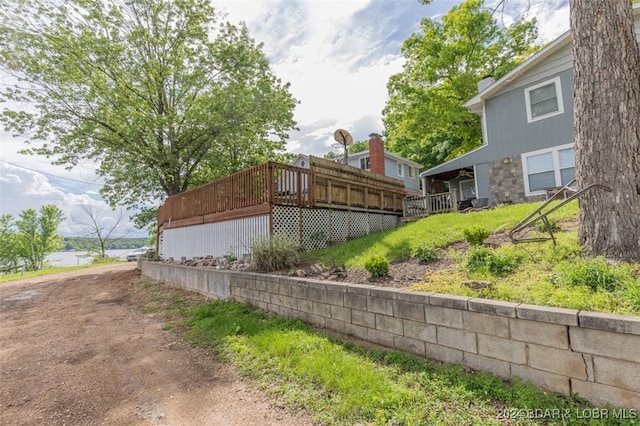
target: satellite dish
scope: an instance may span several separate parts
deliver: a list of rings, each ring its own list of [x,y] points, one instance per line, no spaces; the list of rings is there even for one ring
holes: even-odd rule
[[[339,129],[334,132],[334,139],[342,145],[344,146],[349,145],[353,143],[353,139],[349,132],[343,129]]]
[[[337,129],[334,133],[334,138],[344,149],[344,160],[345,164],[348,164],[348,151],[347,146],[353,143],[353,139],[349,132],[343,129]]]

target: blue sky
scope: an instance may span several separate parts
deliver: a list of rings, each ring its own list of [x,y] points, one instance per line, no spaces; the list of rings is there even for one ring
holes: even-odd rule
[[[420,18],[429,17],[436,19],[462,0],[434,0],[426,6],[415,0],[212,0],[213,5],[231,22],[245,22],[255,40],[264,44],[263,50],[269,58],[272,69],[282,80],[291,83],[291,92],[300,102],[294,113],[300,130],[291,133],[287,145],[287,151],[321,156],[333,149],[333,131],[339,128],[348,129],[356,140],[365,140],[371,132],[383,134],[382,114],[387,98],[386,84],[390,76],[402,70],[403,60],[400,50],[403,41],[419,28]],[[45,157],[31,157],[18,154],[23,145],[22,140],[0,131],[0,212],[16,215],[25,208],[38,208],[47,202],[61,206],[67,218],[59,230],[64,235],[84,235],[87,230],[77,223],[86,219],[79,205],[88,204],[101,211],[106,224],[112,223],[119,213],[111,213],[98,194],[100,182],[93,173],[94,165],[86,162],[68,172],[63,166],[53,166]],[[497,15],[505,24],[511,23],[514,16],[525,14],[539,19],[541,41],[551,41],[569,28],[568,0],[509,0],[507,9]],[[122,233],[132,236],[141,236],[128,222],[121,225]],[[6,78],[0,74],[0,84],[6,83]]]

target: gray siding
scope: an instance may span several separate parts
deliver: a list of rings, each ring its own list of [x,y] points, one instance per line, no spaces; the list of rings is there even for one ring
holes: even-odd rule
[[[559,73],[565,113],[530,123],[527,122],[524,87],[519,87],[487,101],[485,108],[489,150],[485,150],[487,156],[484,160],[489,161],[569,143],[573,142],[573,70],[567,70]],[[546,81],[552,77],[533,82],[525,87]]]
[[[489,172],[490,168],[488,163],[483,163],[481,164],[477,164],[475,170],[475,177],[478,194],[477,193],[477,198],[488,198],[490,205],[492,202],[490,191],[490,179]]]
[[[402,177],[397,175],[397,163],[395,159],[385,157],[385,176],[405,181],[405,189],[416,191],[420,191],[419,169],[416,169],[416,175],[412,178],[409,177],[409,165],[405,164],[403,165],[404,171],[404,176]],[[350,156],[348,159],[348,165],[358,168],[360,168],[360,160],[363,156]]]

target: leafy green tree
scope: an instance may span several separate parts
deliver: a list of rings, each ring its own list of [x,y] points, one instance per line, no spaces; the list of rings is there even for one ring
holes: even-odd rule
[[[111,204],[143,211],[136,222],[141,228],[155,216],[148,209],[166,197],[257,163],[284,156],[285,140],[294,125],[293,110],[297,102],[289,92],[289,86],[272,74],[265,55],[249,34],[244,24],[237,26],[223,22],[207,0],[133,0],[125,2],[105,2],[97,0],[7,0],[0,10],[0,66],[18,80],[18,84],[3,89],[0,100],[11,101],[15,108],[28,105],[26,109],[5,110],[2,117],[6,127],[21,135],[30,135],[31,148],[25,152],[56,157],[55,163],[74,167],[82,160],[97,162],[97,174],[106,179],[100,193]]]
[[[37,213],[35,209],[27,209],[22,211],[15,223],[17,230],[15,237],[15,249],[18,257],[25,263],[28,270],[38,270],[42,268],[44,260],[46,256],[62,247],[62,239],[57,233],[57,228],[64,219],[62,212],[56,205],[43,205]]]
[[[8,214],[2,214],[0,217],[0,268],[5,269],[9,269],[17,267],[19,263],[19,257],[16,248],[16,234],[14,228],[14,219],[12,215]]]
[[[481,145],[481,127],[479,117],[470,113],[463,104],[477,94],[477,83],[485,76],[500,78],[536,50],[535,40],[537,36],[536,22],[520,20],[509,26],[500,26],[490,11],[483,9],[482,0],[468,0],[453,8],[440,20],[425,18],[420,22],[420,31],[410,36],[403,44],[402,52],[406,59],[403,71],[391,77],[388,83],[389,100],[383,112],[389,150],[429,168]]]

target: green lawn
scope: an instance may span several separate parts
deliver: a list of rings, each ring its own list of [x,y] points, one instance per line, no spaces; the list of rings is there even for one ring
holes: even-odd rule
[[[576,225],[578,210],[577,202],[571,202],[552,214],[550,219],[561,228],[556,234],[556,246],[551,241],[517,244],[508,243],[496,248],[485,248],[459,251],[448,248],[453,242],[464,241],[464,231],[479,226],[495,234],[510,229],[538,207],[540,203],[511,205],[478,212],[434,215],[392,230],[349,241],[338,246],[306,254],[309,258],[317,258],[325,264],[343,264],[349,267],[362,267],[367,259],[376,254],[384,255],[391,262],[411,256],[415,248],[422,244],[437,248],[439,258],[448,257],[454,261],[453,266],[426,276],[419,282],[413,285],[412,289],[576,309],[634,315],[640,315],[640,264],[613,264],[602,259],[584,259],[578,241]],[[463,284],[466,281],[482,281],[485,288],[475,289]]]

